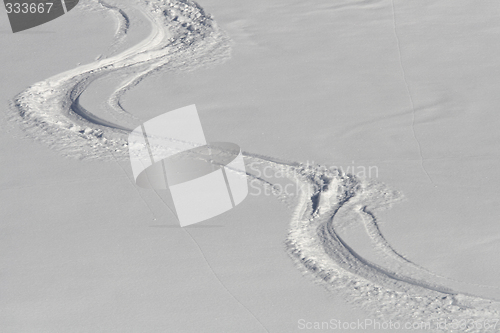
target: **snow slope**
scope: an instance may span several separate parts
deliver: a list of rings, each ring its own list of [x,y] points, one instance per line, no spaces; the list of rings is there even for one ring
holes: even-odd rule
[[[401,163],[412,162],[400,180],[418,172],[418,184],[436,189],[447,176],[438,176],[447,169],[429,168],[428,156],[434,152],[419,135],[418,103],[424,103],[410,82],[418,74],[406,69],[402,33],[397,23],[399,3],[366,1],[355,5],[349,3],[334,5],[322,2],[314,5],[302,2],[276,2],[267,11],[265,4],[249,5],[249,15],[257,22],[271,22],[274,30],[250,23],[251,19],[232,20],[228,26],[235,31],[236,46],[231,59],[229,36],[203,8],[190,1],[157,1],[110,3],[88,1],[83,4],[88,8],[104,9],[117,15],[119,24],[110,46],[110,54],[35,83],[11,100],[9,120],[18,124],[29,136],[70,157],[114,162],[126,175],[127,137],[129,131],[157,111],[134,112],[137,104],[147,108],[148,102],[169,110],[192,91],[201,104],[213,109],[219,101],[211,99],[210,89],[201,93],[197,87],[208,75],[236,68],[241,72],[245,63],[240,54],[249,46],[259,59],[278,59],[262,65],[253,76],[245,71],[235,76],[247,84],[257,77],[265,78],[263,71],[276,72],[262,83],[265,87],[252,92],[253,85],[223,100],[221,110],[241,109],[240,118],[226,114],[214,120],[240,121],[251,115],[245,109],[258,109],[241,131],[220,131],[227,123],[215,125],[207,118],[208,127],[228,136],[224,141],[234,141],[255,148],[255,153],[245,152],[246,162],[274,172],[282,171],[285,178],[299,188],[300,196],[288,195],[277,196],[293,211],[286,248],[299,269],[337,295],[341,295],[372,319],[428,322],[472,320],[482,323],[499,319],[498,288],[473,281],[466,283],[430,270],[407,255],[401,253],[378,223],[389,214],[380,211],[402,200],[402,194],[377,181],[364,179],[329,166],[306,162],[308,153],[312,153],[311,159],[325,160],[332,129],[338,130],[339,155],[364,156],[392,176]],[[368,37],[343,27],[341,40],[328,40],[326,48],[343,43],[351,47],[346,50],[335,50],[335,54],[310,53],[312,41],[297,35],[319,16],[329,20],[329,14],[352,25],[356,19],[367,34],[390,28],[391,39],[382,41],[393,46],[387,49],[374,41],[372,46],[380,55],[360,59]],[[374,109],[359,121],[359,114],[325,112],[325,95],[331,94],[329,89],[322,90],[318,82],[370,94],[353,103],[356,94],[352,93],[343,102],[354,104],[354,111],[378,101]],[[190,90],[182,91],[169,108],[161,101],[163,96],[135,98],[142,93],[141,85],[152,91],[164,72],[179,78],[176,84],[182,86],[184,78],[194,81]],[[382,71],[389,82],[374,90],[363,91],[367,82],[350,87],[349,81],[332,79],[336,75],[345,79],[354,63],[364,78],[380,79],[370,66],[393,68],[396,72]],[[127,10],[140,11],[150,24],[150,34],[138,43],[124,50],[117,51],[126,40],[132,20]],[[87,105],[96,105],[86,94],[95,85],[109,84],[110,77],[120,79],[107,98],[107,105],[96,111]],[[269,325],[232,294],[216,273],[191,232],[186,230],[186,234],[194,241],[214,276],[232,297],[250,315],[249,320],[260,329],[270,331]],[[382,109],[390,91],[395,87],[406,100],[405,118],[400,118],[399,110],[377,112],[377,107]],[[264,188],[276,188],[280,179],[262,177],[249,170],[248,179]],[[342,66],[325,69],[307,60],[338,61]],[[286,72],[293,78],[291,85],[275,86],[272,77],[286,77]],[[391,160],[384,152],[386,146],[393,149],[396,157],[409,157],[383,166]],[[169,206],[168,197],[158,193],[151,194],[160,205]],[[328,34],[329,30],[319,24],[308,33],[314,35]],[[429,110],[457,103],[451,96],[433,106]],[[450,117],[449,124],[457,120],[451,114],[444,116],[428,115],[437,119],[427,131],[438,122]],[[226,6],[210,4],[232,17],[239,17]],[[443,4],[421,6],[432,7],[434,15],[450,6]],[[293,157],[295,148],[299,162],[287,162],[275,156]],[[306,66],[291,73],[288,66],[304,62]],[[460,158],[447,144],[441,151],[450,151],[448,158]],[[279,142],[280,154],[267,144],[269,140]],[[255,136],[254,127],[269,133],[262,138]],[[230,73],[218,76],[231,87]],[[144,204],[155,214],[150,202],[138,192]],[[378,121],[390,133],[377,131]],[[467,332],[483,332],[483,328],[470,327]],[[476,116],[466,113],[463,117],[475,122]],[[139,86],[143,79],[153,74],[159,74]],[[283,16],[268,19],[273,10]],[[356,242],[355,237],[365,237],[364,245]],[[385,52],[396,50],[389,58],[384,58]],[[245,94],[261,97],[259,103]],[[309,104],[299,99],[307,93]],[[361,133],[366,136],[361,142],[355,137]],[[282,87],[297,90],[295,96]],[[482,142],[495,141],[488,135]],[[365,21],[362,15],[378,19]],[[321,71],[334,74],[322,77]],[[80,96],[90,103],[81,103]]]

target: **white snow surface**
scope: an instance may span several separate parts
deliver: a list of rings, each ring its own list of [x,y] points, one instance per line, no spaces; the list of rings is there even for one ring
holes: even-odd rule
[[[308,322],[371,320],[432,324],[430,331],[497,332],[500,315],[498,202],[498,147],[499,101],[497,94],[500,24],[497,4],[466,1],[405,2],[401,1],[259,1],[244,3],[216,0],[203,2],[147,0],[107,1],[86,0],[65,17],[33,30],[6,37],[2,42],[3,68],[14,83],[3,82],[5,112],[0,186],[2,207],[4,298],[0,317],[8,332],[129,331],[285,332],[300,331],[300,318]],[[243,148],[250,186],[260,192],[232,211],[193,228],[178,229],[168,193],[138,189],[132,181],[126,137],[133,128],[156,115],[193,103],[197,105],[208,140],[236,142]],[[41,53],[31,68],[23,68],[32,49]],[[468,324],[461,330],[436,325],[443,322]],[[283,184],[292,184],[293,193],[280,193]],[[376,166],[377,176],[359,172]],[[72,21],[80,23],[60,34]],[[38,51],[47,42],[54,46]],[[40,69],[47,60],[49,70]]]

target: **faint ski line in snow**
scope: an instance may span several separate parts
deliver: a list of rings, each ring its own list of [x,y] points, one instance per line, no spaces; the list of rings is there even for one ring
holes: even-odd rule
[[[233,299],[249,312],[251,315],[259,324],[265,331],[269,333],[267,329],[257,317],[240,301],[233,295],[220,279],[218,275],[217,275],[207,259],[202,249],[196,240],[186,228],[182,228],[190,237],[197,247],[208,267],[212,273],[219,283]],[[158,197],[174,216],[178,220],[177,216],[170,207],[157,192],[155,189],[154,193],[155,192]]]
[[[251,315],[259,324],[265,331],[269,333],[267,329],[262,323],[253,313],[253,312],[234,296],[224,284],[214,270],[207,259],[203,251],[198,243],[195,239],[187,229],[188,228],[182,228],[190,237],[192,240],[196,245],[204,260],[214,276],[218,281],[220,284],[234,300],[238,303],[251,314]]]
[[[120,167],[135,190],[148,209],[149,209],[155,220],[158,218],[150,206],[141,194],[135,183],[135,182],[133,178],[131,179],[125,169],[120,165],[118,160],[116,158],[112,152],[110,152],[116,164]]]
[[[154,190],[154,192],[155,192],[157,196],[169,210],[177,221],[178,222],[180,222],[178,218],[178,217],[174,211],[170,206],[170,205],[167,204],[160,195],[159,195],[157,190]]]
[[[409,88],[409,86],[403,64],[402,57],[400,42],[397,31],[396,18],[394,0],[391,0],[392,7],[393,25],[397,46],[399,58],[399,62],[402,73],[403,78],[407,92],[410,101],[412,112],[412,123],[411,125],[413,136],[417,144],[419,152],[421,165],[422,168],[427,177],[433,185],[436,185],[425,168],[424,163],[424,157],[423,157],[421,145],[417,137],[415,130],[415,108],[413,98]]]
[[[249,308],[244,305],[239,299],[234,296],[224,284],[214,270],[207,259],[202,249],[198,243],[195,239],[187,229],[188,228],[182,228],[189,236],[196,245],[205,262],[213,275],[219,283],[234,300],[238,303],[251,314],[251,315],[259,324],[265,331],[269,333],[267,329],[262,323]],[[156,196],[157,195],[166,207],[167,207],[177,220],[179,220],[177,216],[170,207],[157,192],[155,189]]]

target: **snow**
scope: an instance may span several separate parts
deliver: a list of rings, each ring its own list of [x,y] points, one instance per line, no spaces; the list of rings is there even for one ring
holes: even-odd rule
[[[1,200],[2,326],[9,332],[127,331],[282,332],[303,331],[298,323],[369,320],[431,323],[435,331],[453,331],[442,321],[473,321],[477,325],[500,318],[497,252],[500,248],[498,218],[498,111],[498,10],[494,3],[463,1],[410,2],[398,1],[251,1],[206,0],[197,4],[187,1],[106,1],[106,6],[87,0],[63,17],[25,32],[11,34],[6,20],[0,21],[2,72],[0,95],[3,102],[0,191]],[[195,226],[179,228],[168,192],[137,188],[130,168],[126,138],[131,129],[154,117],[195,102],[208,141],[236,142],[242,148],[247,164],[257,166],[249,176],[252,186],[275,189],[251,196],[231,211]],[[377,167],[377,174],[365,179],[349,174],[348,166]],[[277,193],[289,183],[301,189],[289,193]],[[273,171],[274,177],[256,176],[258,168]],[[468,327],[470,332],[499,331],[495,329]],[[348,331],[378,331],[372,327]]]

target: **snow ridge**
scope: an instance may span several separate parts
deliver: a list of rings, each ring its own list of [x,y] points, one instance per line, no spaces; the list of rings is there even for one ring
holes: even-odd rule
[[[105,75],[122,72],[133,73],[133,77],[121,86],[109,100],[113,109],[125,113],[119,102],[121,96],[147,76],[159,70],[191,70],[223,61],[230,57],[230,40],[216,24],[212,17],[192,1],[184,0],[158,1],[142,1],[135,4],[151,22],[152,29],[150,35],[140,43],[114,56],[72,69],[34,84],[16,96],[10,103],[10,121],[19,123],[28,135],[69,157],[84,159],[127,159],[127,136],[131,128],[103,120],[84,109],[79,102],[79,97],[92,82]],[[128,16],[123,13],[120,27],[114,36],[117,44],[128,31]],[[104,1],[83,3],[88,6],[103,6]],[[116,11],[117,7],[108,5],[104,8]]]
[[[500,331],[498,327],[494,330],[485,328],[476,323],[483,325],[487,321],[493,325],[500,315],[500,302],[457,291],[436,282],[435,275],[413,263],[397,253],[383,237],[376,225],[375,211],[386,209],[402,199],[402,195],[379,183],[374,183],[359,179],[352,175],[333,174],[320,167],[309,167],[301,170],[302,191],[300,202],[294,213],[286,244],[288,252],[299,268],[307,275],[333,292],[342,294],[347,301],[364,309],[374,318],[385,320],[394,320],[431,323],[431,331],[442,331],[435,326],[441,322],[466,324],[463,332],[485,332]],[[370,262],[362,257],[339,236],[338,229],[360,221],[369,225],[367,232],[376,234],[372,238],[378,247],[396,257],[399,262],[398,270],[389,269]]]

